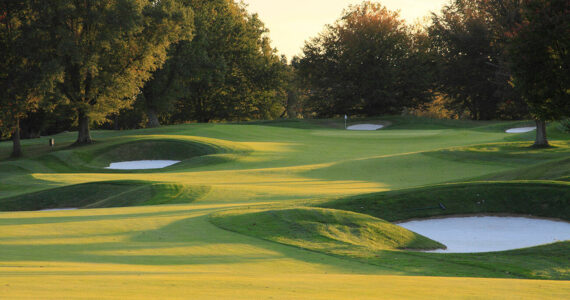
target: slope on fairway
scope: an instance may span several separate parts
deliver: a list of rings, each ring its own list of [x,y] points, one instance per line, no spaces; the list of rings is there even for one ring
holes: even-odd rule
[[[0,198],[83,183],[136,180],[159,184],[166,183],[185,187],[208,186],[210,191],[188,204],[110,208],[51,212],[12,212],[0,214],[0,294],[7,298],[55,299],[68,298],[237,298],[376,299],[380,297],[418,299],[477,298],[484,299],[504,297],[542,299],[559,299],[570,293],[569,281],[523,280],[519,278],[567,278],[568,244],[562,243],[519,251],[477,256],[443,256],[396,250],[380,250],[360,256],[357,246],[351,256],[312,251],[221,229],[210,223],[208,215],[229,209],[249,207],[260,210],[298,208],[300,204],[313,205],[327,199],[391,189],[493,176],[559,161],[569,154],[567,150],[542,156],[540,152],[504,163],[480,156],[465,163],[447,153],[431,154],[451,148],[495,143],[532,141],[531,134],[507,136],[500,127],[513,125],[503,122],[431,121],[392,117],[392,125],[379,132],[349,132],[333,129],[343,127],[342,121],[324,121],[260,122],[250,125],[228,124],[191,124],[132,131],[94,131],[95,145],[70,148],[76,133],[66,133],[56,136],[56,149],[49,151],[46,138],[24,141],[25,159],[0,161]],[[161,140],[190,141],[220,145],[228,149],[186,159],[186,164],[155,171],[107,171],[101,169],[105,162],[98,149],[140,140],[144,141]],[[10,143],[1,142],[0,155],[8,156]],[[409,275],[460,276],[464,278],[414,277]],[[522,147],[506,155],[512,157],[528,150]],[[559,170],[548,179],[558,179],[564,171]],[[510,279],[466,278],[471,277],[506,277]],[[541,179],[537,171],[532,179]]]
[[[134,206],[168,204],[190,203],[208,194],[209,186],[191,186],[176,184],[156,183],[141,181],[109,181],[107,182],[96,182],[67,186],[34,192],[12,197],[0,198],[0,211],[21,211],[70,208],[93,208]]]

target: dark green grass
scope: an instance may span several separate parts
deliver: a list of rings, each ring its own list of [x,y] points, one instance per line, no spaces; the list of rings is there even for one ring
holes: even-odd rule
[[[559,160],[567,157],[570,152],[570,141],[554,141],[551,147],[543,149],[532,148],[532,142],[521,142],[499,143],[487,144],[464,147],[457,147],[436,151],[423,153],[426,155],[452,161],[485,164],[493,164],[511,166],[521,166],[543,163],[550,160]]]
[[[390,221],[396,221],[446,215],[469,214],[491,214],[496,213],[519,214],[556,218],[570,221],[570,184],[561,182],[529,182],[479,182],[442,185],[361,195],[335,200],[319,204],[322,207],[338,209],[367,214]],[[445,210],[439,207],[440,203],[446,206]]]
[[[247,149],[234,148],[192,141],[157,138],[130,137],[119,139],[115,138],[87,146],[72,147],[38,156],[28,160],[12,161],[0,165],[0,174],[7,168],[17,169],[23,173],[30,172],[42,172],[47,173],[56,172],[60,173],[85,172],[110,173],[148,173],[170,171],[199,167],[227,162],[240,155],[244,155],[248,153]],[[166,168],[150,170],[113,170],[105,169],[111,162],[134,161],[139,160],[178,160],[182,162]]]
[[[513,180],[545,180],[570,181],[570,158],[559,160],[557,160],[530,166],[511,171],[502,172],[477,178],[476,180],[498,180],[502,181]]]
[[[154,183],[142,181],[110,181],[108,182],[98,182],[74,185],[62,187],[0,199],[0,211],[27,211],[47,209],[72,208],[93,208],[138,206],[166,204],[190,203],[206,195],[210,191],[209,187],[195,186],[187,186],[175,184]]]

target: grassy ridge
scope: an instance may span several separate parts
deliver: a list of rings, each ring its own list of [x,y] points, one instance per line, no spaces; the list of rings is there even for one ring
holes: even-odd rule
[[[296,209],[268,210],[256,212],[240,211],[233,211],[214,214],[210,219],[213,223],[223,228],[268,240],[297,246],[303,248],[314,250],[332,249],[331,253],[346,254],[365,251],[371,252],[383,249],[435,249],[444,248],[444,245],[412,232],[406,229],[367,215],[338,210],[311,208],[294,208]]]
[[[379,267],[380,269],[403,275],[420,275],[443,276],[554,279],[569,280],[570,276],[567,271],[570,266],[570,242],[565,242],[518,250],[489,253],[452,254],[427,253],[408,251],[401,251],[397,249],[432,249],[442,247],[442,245],[398,226],[370,216],[338,210],[307,208],[256,211],[246,210],[234,210],[216,213],[209,218],[211,222],[224,229],[258,238],[339,257],[348,258]]]
[[[319,204],[321,207],[338,209],[367,214],[390,221],[395,221],[446,215],[467,214],[481,214],[498,213],[521,214],[570,220],[570,184],[563,182],[534,182],[481,182],[441,185],[361,195],[335,200]],[[440,208],[440,203],[447,209]]]
[[[0,199],[0,211],[23,211],[66,208],[93,208],[139,206],[165,204],[190,203],[203,196],[209,192],[209,187],[197,186],[187,186],[176,184],[168,184],[139,181],[112,181],[108,182],[98,182],[74,185],[51,189]]]

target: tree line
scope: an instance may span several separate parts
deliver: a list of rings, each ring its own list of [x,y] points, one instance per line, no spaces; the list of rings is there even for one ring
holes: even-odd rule
[[[378,3],[366,1],[359,5],[350,6],[334,24],[328,25],[322,33],[305,44],[298,71],[308,84],[309,92],[305,106],[318,116],[342,115],[346,113],[367,116],[389,113],[399,113],[403,110],[434,107],[459,117],[477,120],[534,118],[537,124],[537,138],[534,146],[548,146],[545,122],[570,116],[570,72],[569,68],[570,30],[570,0],[453,0],[438,13],[433,13],[425,26],[407,25],[397,12],[390,11]]]
[[[87,1],[0,0],[0,132],[13,140],[13,156],[21,156],[20,136],[30,137],[73,129],[79,130],[76,144],[92,143],[90,128],[130,129],[188,122],[203,122],[306,117],[330,117],[347,114],[366,116],[400,113],[404,110],[424,110],[430,107],[442,107],[453,116],[478,120],[535,118],[538,126],[536,146],[547,145],[545,122],[570,116],[568,54],[570,33],[568,0],[453,0],[425,24],[407,24],[399,15],[378,3],[368,1],[347,8],[335,23],[327,26],[318,36],[306,42],[301,56],[288,61],[271,48],[267,29],[257,15],[248,13],[244,4],[231,0],[109,0]]]

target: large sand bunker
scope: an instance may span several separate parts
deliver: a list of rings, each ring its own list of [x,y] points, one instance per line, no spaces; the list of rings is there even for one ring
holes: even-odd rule
[[[384,127],[384,125],[370,124],[359,124],[355,125],[352,125],[347,127],[347,130],[366,131],[372,131],[380,129]]]
[[[458,217],[438,219],[430,219],[405,222],[398,225],[446,245],[447,250],[436,250],[430,252],[453,253],[467,253],[500,251],[523,248],[556,242],[570,239],[570,222],[518,217],[506,217],[484,216],[482,217]]]

